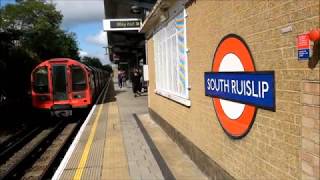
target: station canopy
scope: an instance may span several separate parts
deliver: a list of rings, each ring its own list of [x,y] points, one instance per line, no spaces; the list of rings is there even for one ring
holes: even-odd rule
[[[118,64],[127,64],[132,67],[137,66],[142,59],[145,63],[145,38],[143,33],[141,33],[137,30],[128,30],[131,28],[129,26],[133,27],[138,20],[142,23],[147,15],[152,9],[157,0],[104,0],[105,11],[105,15],[104,26],[108,22],[110,27],[110,21],[113,21],[111,25],[114,28],[119,28],[115,30],[107,30],[104,28],[107,32],[108,38],[108,49],[109,55],[111,62]],[[123,20],[123,22],[119,21]],[[120,29],[123,28],[123,30]]]

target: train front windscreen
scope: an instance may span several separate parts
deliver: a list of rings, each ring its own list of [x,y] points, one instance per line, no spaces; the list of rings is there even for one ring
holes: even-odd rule
[[[48,68],[46,67],[40,67],[42,68],[38,68],[34,73],[34,79],[33,88],[36,93],[47,93],[49,92],[48,79]]]
[[[60,65],[56,64],[58,65],[52,65],[52,74],[53,92],[53,97],[55,101],[67,100],[68,99],[67,88],[67,70],[66,65]]]

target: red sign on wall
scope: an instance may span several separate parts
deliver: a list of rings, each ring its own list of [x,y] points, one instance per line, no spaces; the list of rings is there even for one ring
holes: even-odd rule
[[[310,43],[310,39],[309,34],[302,34],[297,36],[297,45],[296,43],[297,47],[298,59],[301,60],[308,60],[310,58],[311,52]]]
[[[300,34],[302,35],[298,35],[297,38],[297,48],[299,49],[303,49],[310,48],[310,39],[308,34]]]

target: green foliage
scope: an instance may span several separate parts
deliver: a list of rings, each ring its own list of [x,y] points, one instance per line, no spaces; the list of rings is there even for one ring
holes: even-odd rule
[[[98,58],[94,57],[92,57],[84,56],[81,60],[83,63],[89,66],[91,66],[102,69],[103,66],[101,62]]]
[[[17,96],[25,94],[29,91],[30,73],[33,68],[42,61],[53,58],[61,57],[65,57],[79,60],[78,47],[75,35],[76,34],[63,31],[60,27],[63,17],[61,13],[57,11],[53,5],[44,3],[37,0],[29,0],[25,1],[22,1],[16,4],[10,4],[0,8],[0,59],[2,68],[0,70],[6,74],[6,78],[0,78],[0,82],[2,86],[8,92],[12,92],[12,96]]]
[[[2,18],[1,19],[0,28],[4,29],[5,31],[15,29],[19,29],[23,31],[41,31],[51,29],[59,29],[59,24],[60,26],[63,16],[57,11],[56,11],[54,6],[50,4],[44,4],[43,2],[34,0],[29,0],[16,4],[10,4],[4,7],[1,11]]]
[[[109,64],[105,65],[103,65],[102,69],[103,69],[112,74],[113,72],[112,66]]]
[[[102,64],[99,58],[94,57],[84,56],[83,58],[82,56],[81,62],[89,66],[92,66],[97,68],[102,69],[110,73],[111,74],[113,73],[113,69],[112,69],[111,65],[107,64],[108,65],[102,65]]]
[[[54,6],[50,4],[46,4],[40,1],[30,0],[15,4],[10,4],[0,9],[1,18],[0,19],[0,30],[4,33],[18,32],[19,36],[14,37],[21,47],[26,50],[35,54],[34,58],[42,60],[58,57],[67,57],[79,60],[77,41],[74,34],[63,31],[59,28],[63,17],[60,12],[56,11]],[[7,41],[7,45],[11,43],[12,39]]]

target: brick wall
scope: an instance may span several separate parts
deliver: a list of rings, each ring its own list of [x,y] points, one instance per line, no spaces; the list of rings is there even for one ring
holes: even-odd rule
[[[257,1],[249,0],[208,1],[202,0],[197,0],[187,8],[187,43],[190,50],[188,57],[190,92],[192,106],[188,108],[172,101],[154,94],[155,80],[152,38],[148,42],[148,56],[150,83],[149,90],[149,107],[185,136],[200,149],[235,178],[240,179],[300,179],[304,177],[317,177],[316,163],[319,163],[319,154],[311,153],[319,150],[319,141],[314,140],[319,136],[319,116],[310,118],[310,114],[317,115],[318,101],[313,97],[319,95],[319,89],[315,90],[313,94],[305,90],[307,81],[319,85],[319,63],[314,67],[310,68],[308,61],[297,61],[297,52],[295,46],[297,35],[319,26],[319,0],[277,0],[273,1],[261,0]],[[247,136],[239,140],[230,139],[223,131],[216,117],[211,98],[204,96],[204,86],[203,82],[204,72],[210,71],[214,53],[222,37],[230,33],[236,33],[245,40],[251,50],[257,71],[274,70],[276,81],[276,112],[258,109],[254,124]],[[304,134],[309,132],[304,128],[310,127],[311,118],[314,126],[313,134]],[[282,33],[280,29],[292,26],[292,32]],[[312,152],[308,151],[309,146],[315,147]]]
[[[314,180],[320,179],[320,146],[320,123],[319,125],[320,119],[320,93],[319,95],[320,87],[320,81],[304,81],[303,85],[301,101],[302,105],[302,112],[303,116],[302,121],[302,144],[301,155],[302,179],[316,179]]]

